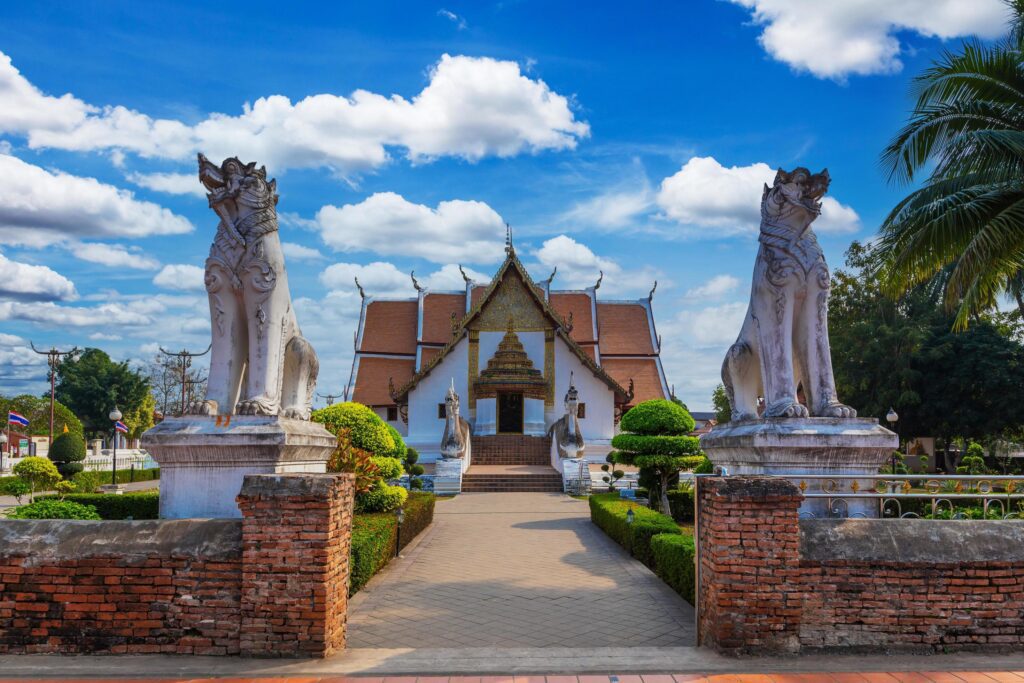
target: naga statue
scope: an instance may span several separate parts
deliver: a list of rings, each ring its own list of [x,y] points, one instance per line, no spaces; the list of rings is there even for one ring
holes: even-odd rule
[[[565,414],[551,425],[548,431],[548,436],[553,438],[560,458],[577,458],[582,457],[585,446],[584,440],[578,419],[578,393],[573,383],[571,374],[569,388],[564,398]]]
[[[464,457],[470,441],[470,424],[460,416],[460,400],[454,388],[454,379],[445,396],[445,407],[446,421],[440,449],[441,456],[446,459],[460,459]]]
[[[821,199],[828,189],[831,180],[826,170],[814,175],[807,168],[798,168],[789,173],[779,169],[771,188],[765,185],[761,205],[760,247],[753,272],[751,300],[739,337],[727,353],[722,371],[723,382],[732,408],[732,420],[758,418],[758,396],[764,396],[764,417],[809,417],[854,418],[857,411],[838,401],[831,361],[827,317],[830,277],[823,253],[810,226],[821,213]],[[797,396],[798,386],[802,386],[807,405],[800,403]]]
[[[199,153],[199,179],[206,189],[210,208],[221,218],[205,266],[205,282],[212,318],[212,354],[205,400],[192,406],[192,414],[217,415],[268,415],[309,420],[319,363],[311,344],[301,336],[292,304],[278,230],[276,180],[268,181],[265,167],[256,168],[256,163],[245,164],[233,156],[218,166]]]

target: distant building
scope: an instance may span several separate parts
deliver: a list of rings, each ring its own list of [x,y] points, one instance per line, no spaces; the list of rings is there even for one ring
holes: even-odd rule
[[[353,364],[346,397],[370,406],[419,450],[425,463],[436,459],[445,422],[444,396],[452,382],[461,399],[462,415],[471,424],[474,438],[498,433],[542,437],[564,411],[563,399],[572,381],[579,393],[579,420],[586,442],[588,459],[603,459],[623,411],[641,401],[669,396],[652,309],[653,294],[638,300],[604,300],[597,297],[601,282],[582,290],[551,290],[552,277],[538,283],[531,279],[509,244],[506,258],[490,282],[478,283],[465,276],[465,288],[457,291],[431,291],[414,281],[418,296],[406,299],[378,299],[363,293]]]

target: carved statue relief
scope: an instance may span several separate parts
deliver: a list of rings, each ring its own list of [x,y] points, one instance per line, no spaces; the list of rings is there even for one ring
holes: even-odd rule
[[[585,444],[578,418],[579,406],[579,399],[578,392],[574,385],[571,372],[570,385],[564,398],[565,414],[551,425],[548,431],[548,436],[553,438],[560,457],[565,458],[581,458],[585,449]]]
[[[459,397],[455,391],[454,378],[446,394],[445,401],[445,407],[446,421],[440,449],[441,456],[447,459],[464,458],[470,437],[470,424],[460,416],[460,404]]]
[[[722,370],[723,381],[732,407],[732,419],[758,418],[758,396],[765,396],[764,417],[856,417],[856,410],[839,402],[836,393],[828,339],[827,306],[830,284],[829,271],[811,224],[821,212],[821,198],[829,188],[830,180],[827,170],[812,175],[808,169],[798,168],[789,173],[779,170],[771,188],[765,185],[761,206],[760,248],[755,262],[750,305],[738,339],[728,352]],[[802,385],[807,405],[802,405],[797,398],[797,384]]]
[[[319,363],[312,346],[302,336],[293,310],[280,240],[278,234],[276,180],[267,181],[265,168],[230,157],[218,167],[199,154],[199,178],[208,191],[208,203],[220,219],[205,267],[205,283],[209,298],[212,322],[212,352],[206,399],[192,407],[192,414],[221,414],[278,415],[309,420]]]

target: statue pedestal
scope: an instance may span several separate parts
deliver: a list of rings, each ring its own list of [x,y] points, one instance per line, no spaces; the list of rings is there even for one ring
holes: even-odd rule
[[[245,475],[304,472],[323,473],[328,459],[336,447],[336,438],[319,423],[277,417],[236,415],[232,416],[191,416],[168,418],[143,434],[142,443],[160,466],[160,518],[240,518],[241,514],[235,501]]]
[[[879,425],[876,419],[858,418],[847,419],[827,418],[765,418],[767,419],[733,421],[716,427],[700,439],[701,446],[713,463],[726,468],[728,475],[777,475],[789,477],[799,483],[799,475],[874,475],[887,462],[898,445],[898,438],[895,433]],[[817,517],[850,516],[878,517],[878,499],[845,499],[845,505],[835,502],[844,496],[839,492],[832,501],[832,510],[827,498],[806,498],[799,511]],[[820,493],[826,491],[830,480],[808,479],[805,493]],[[860,491],[871,490],[875,484],[870,480],[856,480]],[[836,480],[842,491],[849,492],[853,480]]]

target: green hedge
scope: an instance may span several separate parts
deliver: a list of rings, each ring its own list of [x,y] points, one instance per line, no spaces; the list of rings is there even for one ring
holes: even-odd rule
[[[392,433],[387,424],[367,406],[353,402],[346,402],[335,404],[312,412],[310,420],[322,423],[333,434],[338,435],[342,430],[346,430],[353,446],[379,456],[390,456],[397,449]]]
[[[94,507],[70,501],[45,497],[38,499],[32,503],[14,508],[7,516],[11,519],[65,519],[88,520],[100,520],[101,518]]]
[[[382,568],[394,557],[398,528],[396,516],[393,512],[382,513],[358,514],[354,516],[351,544],[351,574],[349,595],[355,594]],[[404,520],[401,531],[401,549],[407,545],[432,522],[434,509],[435,497],[432,493],[411,492],[404,505]]]
[[[698,438],[689,436],[662,436],[621,433],[613,437],[612,446],[616,449],[642,455],[699,456],[701,453]]]
[[[621,419],[621,427],[623,431],[644,435],[674,435],[686,434],[694,430],[695,422],[689,412],[681,406],[671,401],[663,399],[654,399],[640,403],[629,410]]]
[[[693,536],[674,534],[657,534],[651,540],[651,545],[654,561],[654,570],[660,578],[691,604],[695,604],[695,544]]]
[[[668,491],[668,496],[673,519],[679,523],[693,524],[694,520],[694,498],[692,490],[681,490],[677,489]]]
[[[660,534],[680,534],[681,530],[672,518],[631,502],[622,500],[617,493],[590,495],[589,502],[592,521],[608,535],[644,564],[653,567],[654,559],[651,547],[651,537]],[[634,521],[631,525],[627,523],[627,512],[631,507],[634,513]]]
[[[131,516],[134,520],[159,518],[159,493],[139,492],[119,494],[70,494],[64,497],[65,501],[94,507],[103,520],[121,520]],[[50,495],[40,497],[39,500],[58,500],[59,496]]]

